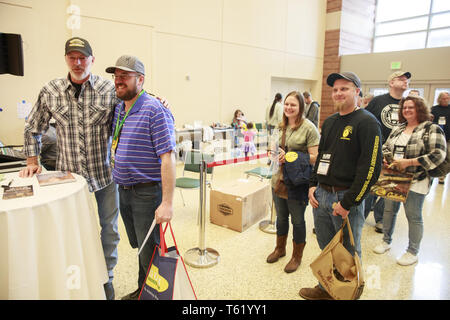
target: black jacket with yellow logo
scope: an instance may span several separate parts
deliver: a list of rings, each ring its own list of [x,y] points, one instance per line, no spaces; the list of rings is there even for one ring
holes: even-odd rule
[[[316,186],[321,183],[331,186],[335,186],[348,187],[341,204],[345,209],[349,210],[351,206],[360,204],[365,195],[370,191],[370,187],[377,181],[381,170],[382,160],[381,130],[380,125],[373,115],[363,109],[359,109],[351,113],[343,116],[336,113],[327,118],[323,123],[319,148],[319,154],[310,181],[310,187]],[[326,175],[316,173],[321,159],[326,159],[329,165]]]

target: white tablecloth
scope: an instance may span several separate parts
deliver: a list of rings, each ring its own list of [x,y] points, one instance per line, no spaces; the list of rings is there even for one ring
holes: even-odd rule
[[[97,215],[84,178],[74,174],[76,182],[40,187],[36,178],[19,178],[17,172],[4,175],[15,178],[10,186],[33,185],[34,195],[30,197],[2,200],[3,188],[0,192],[0,299],[105,299],[103,284],[109,281],[99,233]]]

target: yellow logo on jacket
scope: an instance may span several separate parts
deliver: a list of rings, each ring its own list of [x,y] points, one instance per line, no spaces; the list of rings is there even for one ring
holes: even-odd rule
[[[349,140],[350,140],[350,137],[349,137],[352,133],[352,128],[353,130],[352,126],[346,126],[343,131],[342,135],[340,139]]]
[[[167,290],[169,286],[169,285],[168,281],[159,274],[159,268],[154,265],[152,265],[147,278],[146,283],[147,285],[156,290],[159,292],[163,292]]]

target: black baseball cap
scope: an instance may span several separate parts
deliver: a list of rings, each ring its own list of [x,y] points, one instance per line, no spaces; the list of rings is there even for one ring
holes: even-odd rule
[[[357,88],[361,88],[361,82],[359,78],[355,73],[351,72],[343,71],[345,72],[335,73],[331,73],[327,78],[327,84],[331,87],[333,87],[335,81],[339,79],[344,79],[353,82]]]
[[[66,56],[69,52],[73,51],[77,51],[88,57],[92,55],[92,49],[88,41],[79,37],[73,37],[66,41],[65,48],[65,52]]]

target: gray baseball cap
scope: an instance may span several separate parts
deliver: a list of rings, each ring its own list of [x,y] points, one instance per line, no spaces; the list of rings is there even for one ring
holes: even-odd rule
[[[137,57],[128,55],[121,55],[116,62],[115,66],[109,67],[104,70],[108,73],[114,73],[116,69],[127,71],[141,73],[139,74],[145,75],[145,70],[144,65]]]
[[[361,88],[361,82],[359,78],[355,73],[351,72],[343,71],[345,72],[335,73],[331,73],[327,78],[327,84],[332,87],[333,87],[335,81],[339,79],[344,79],[353,82],[357,88]]]

